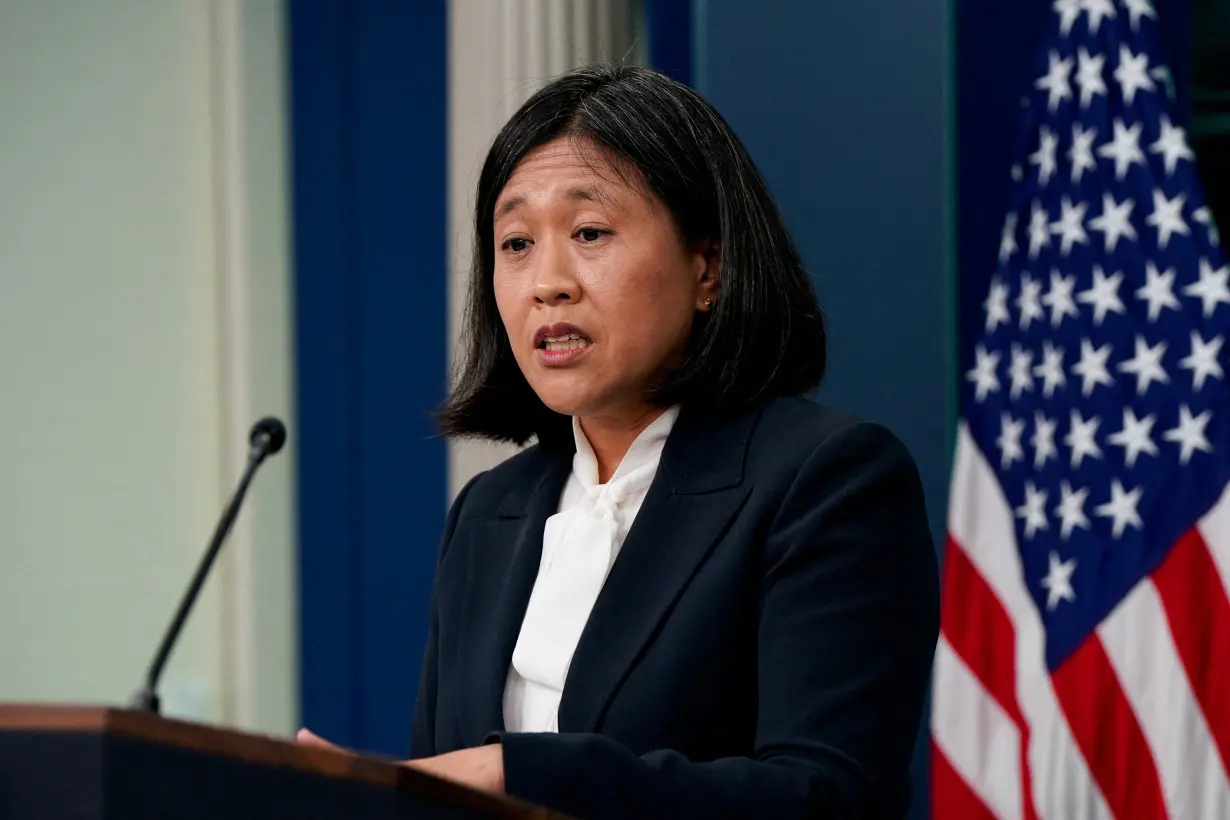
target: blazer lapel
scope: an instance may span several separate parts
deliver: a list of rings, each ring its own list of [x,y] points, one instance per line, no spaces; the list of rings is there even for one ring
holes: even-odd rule
[[[464,696],[460,699],[464,741],[477,746],[489,732],[503,730],[503,694],[512,655],[541,560],[544,526],[548,517],[555,513],[571,464],[570,453],[550,453],[530,469],[522,484],[513,488],[500,507],[496,519],[487,521],[482,541],[470,550],[466,589],[467,602],[463,652],[468,659],[463,665]]]
[[[586,624],[571,663],[559,710],[559,725],[562,732],[595,732],[609,701],[678,598],[744,502],[751,488],[743,484],[743,467],[747,444],[760,412],[756,411],[723,421],[697,416],[684,411],[667,441],[656,476]]]

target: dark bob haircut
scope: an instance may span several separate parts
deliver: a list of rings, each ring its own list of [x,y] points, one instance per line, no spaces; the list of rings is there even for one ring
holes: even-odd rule
[[[494,290],[494,205],[520,161],[532,150],[563,136],[589,140],[620,165],[639,171],[639,184],[665,204],[682,239],[691,247],[707,239],[719,247],[719,279],[712,311],[698,314],[679,363],[656,384],[647,401],[664,405],[678,404],[717,413],[734,411],[771,397],[807,393],[819,384],[825,370],[826,334],[820,309],[800,257],[765,184],[743,146],[716,110],[695,91],[649,68],[629,66],[592,66],[564,74],[531,97],[499,132],[487,156],[477,187],[475,245],[458,376],[437,418],[444,435],[478,437],[523,444],[536,435],[543,444],[571,438],[571,421],[545,406],[530,387],[516,363],[497,307]]]

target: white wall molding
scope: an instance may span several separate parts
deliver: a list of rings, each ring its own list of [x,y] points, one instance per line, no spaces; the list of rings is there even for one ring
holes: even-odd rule
[[[210,0],[211,99],[213,122],[213,157],[218,271],[219,409],[221,451],[219,489],[225,498],[243,470],[246,452],[242,446],[252,410],[250,350],[251,346],[249,281],[251,274],[247,260],[247,234],[248,212],[243,180],[244,158],[244,132],[241,0]],[[230,534],[216,582],[222,585],[223,647],[224,654],[221,701],[223,720],[241,724],[251,723],[255,710],[255,649],[252,604],[254,589],[252,554],[254,546],[251,517],[241,512]]]
[[[285,175],[282,75],[281,60],[249,61],[249,56],[271,51],[280,56],[283,8],[280,2],[241,0],[210,0],[212,101],[216,240],[218,265],[219,413],[222,448],[219,485],[224,497],[229,496],[246,463],[248,433],[254,420],[271,413],[289,420],[291,359],[290,278],[285,247],[287,211]],[[289,468],[294,439],[292,426],[290,446],[263,467],[229,537],[219,569],[222,598],[223,672],[222,719],[245,728],[287,732],[293,728],[298,676],[294,663],[293,554]],[[281,486],[266,489],[272,478]],[[265,96],[274,96],[272,111]]]

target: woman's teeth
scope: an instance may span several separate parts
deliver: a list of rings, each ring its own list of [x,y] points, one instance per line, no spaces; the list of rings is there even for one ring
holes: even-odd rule
[[[559,351],[581,349],[589,346],[592,342],[577,334],[570,334],[566,336],[548,337],[544,340],[544,346],[547,351]]]

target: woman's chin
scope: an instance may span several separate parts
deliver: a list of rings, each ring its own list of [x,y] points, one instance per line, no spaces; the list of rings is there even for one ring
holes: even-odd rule
[[[594,407],[600,404],[601,391],[596,390],[592,380],[573,374],[552,373],[534,381],[531,385],[539,399],[552,411],[566,416],[583,416],[591,414]]]
[[[552,395],[545,396],[539,393],[539,397],[548,408],[554,412],[567,416],[582,416],[586,415],[585,409],[588,404],[583,400],[575,397]]]

